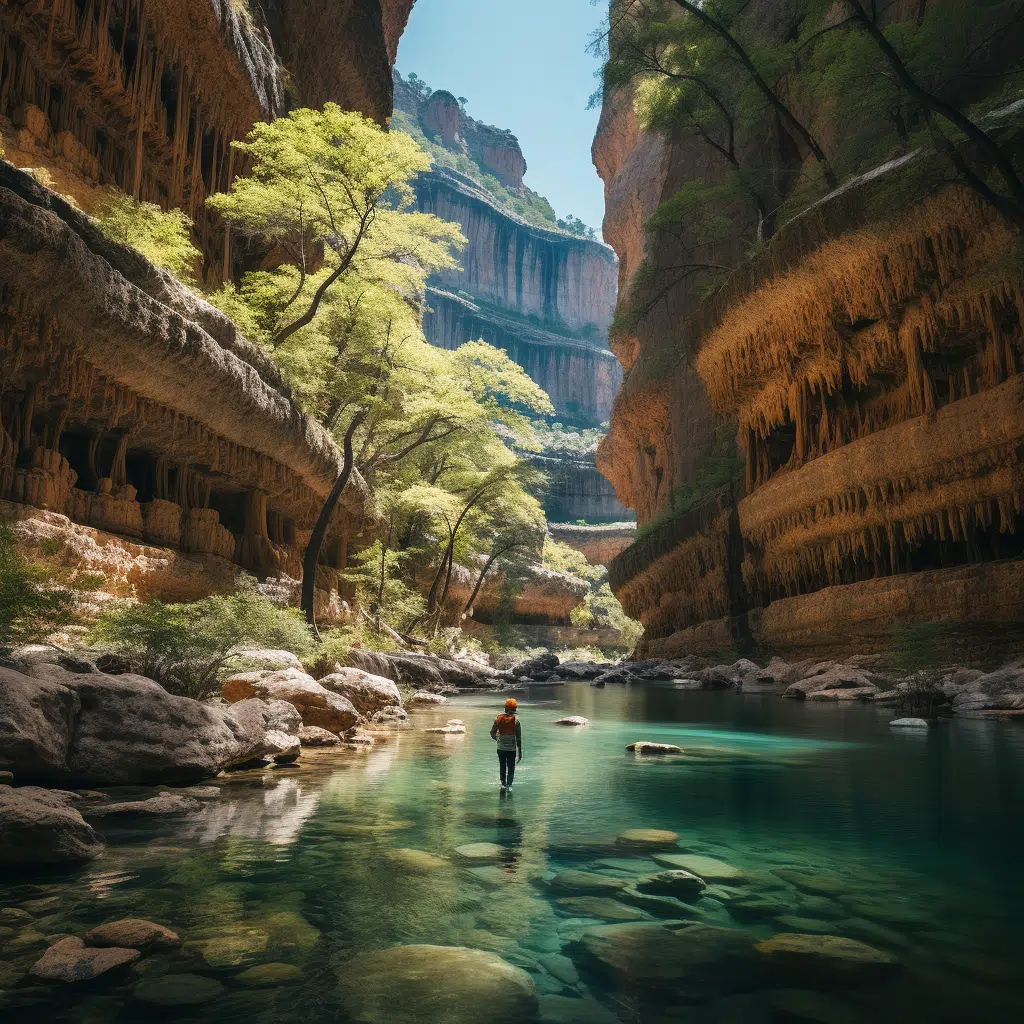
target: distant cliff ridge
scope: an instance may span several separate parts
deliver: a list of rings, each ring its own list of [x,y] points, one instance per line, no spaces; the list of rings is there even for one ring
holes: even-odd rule
[[[549,393],[560,416],[595,424],[607,419],[621,379],[621,368],[608,348],[608,336],[616,299],[618,268],[615,253],[592,237],[561,228],[549,203],[522,184],[527,164],[513,133],[480,123],[467,115],[460,100],[444,90],[431,91],[414,77],[407,81],[396,73],[394,127],[411,132],[435,157],[435,169],[420,176],[416,188],[419,208],[460,225],[468,240],[459,271],[439,273],[431,282],[425,328],[429,341],[448,350],[480,338],[508,352]]]

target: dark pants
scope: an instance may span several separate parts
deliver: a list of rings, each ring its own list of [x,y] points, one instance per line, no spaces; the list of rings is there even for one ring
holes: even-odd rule
[[[498,751],[500,778],[502,786],[510,786],[513,782],[515,772],[516,756],[516,751]]]

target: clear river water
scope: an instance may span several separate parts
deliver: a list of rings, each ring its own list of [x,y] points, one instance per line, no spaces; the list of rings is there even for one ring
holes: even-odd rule
[[[788,701],[775,696],[681,691],[661,683],[595,689],[585,683],[534,689],[521,701],[525,753],[511,796],[501,795],[489,726],[501,700],[470,696],[413,716],[414,725],[367,751],[329,750],[307,754],[299,766],[222,778],[201,812],[182,818],[100,825],[110,844],[104,857],[70,874],[0,880],[0,1019],[98,1024],[155,1020],[317,1024],[352,1021],[453,1024],[504,1019],[484,993],[469,1016],[438,1011],[437,1005],[355,956],[400,945],[427,944],[486,950],[528,973],[539,995],[540,1019],[555,1024],[794,1021],[833,1024],[1022,1020],[1024,729],[994,722],[951,721],[924,732],[889,730],[889,714],[877,709]],[[181,950],[147,957],[126,972],[79,989],[42,986],[22,977],[50,936],[72,934],[129,915],[174,927],[184,941]],[[676,866],[702,874],[709,887],[684,901],[653,897],[644,879]],[[877,962],[828,958],[829,935],[855,939],[880,951]],[[639,758],[623,748],[637,739],[678,744],[684,755]],[[679,838],[654,848],[616,838],[634,829],[670,830]],[[781,934],[802,935],[795,953],[772,955],[754,945]],[[453,717],[465,721],[466,735],[444,736],[422,731]],[[590,728],[557,728],[555,718],[585,714]],[[466,971],[443,972],[444,985],[468,984]]]

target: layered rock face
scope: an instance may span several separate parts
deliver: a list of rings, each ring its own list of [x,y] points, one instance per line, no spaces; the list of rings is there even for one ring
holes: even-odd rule
[[[294,580],[313,521],[339,470],[340,455],[327,433],[300,412],[272,362],[221,314],[133,251],[109,242],[80,210],[11,165],[28,166],[87,211],[110,184],[140,199],[182,209],[193,218],[207,285],[229,276],[233,266],[230,230],[204,207],[209,193],[227,188],[239,167],[230,143],[295,102],[335,102],[383,121],[391,110],[391,64],[412,0],[270,3],[264,15],[234,0],[43,0],[0,4],[0,131],[7,162],[0,163],[0,387],[0,500],[42,509],[103,535],[129,538],[130,559],[168,563],[171,590],[198,565],[214,590],[240,567],[262,574],[283,573]],[[347,587],[339,582],[350,542],[367,523],[366,487],[359,480],[333,525],[318,579],[318,602],[325,611],[340,607]],[[297,91],[285,95],[281,53]],[[185,589],[196,597],[203,587],[191,578]]]
[[[1024,278],[1007,255],[1014,249],[1013,232],[974,192],[958,184],[923,190],[918,182],[939,180],[937,155],[916,150],[868,171],[779,228],[759,258],[743,261],[722,242],[715,258],[740,268],[708,299],[686,280],[673,287],[633,333],[612,342],[627,371],[598,464],[642,523],[658,523],[610,564],[610,581],[626,612],[646,625],[642,648],[658,655],[754,642],[783,646],[819,640],[823,633],[885,636],[895,621],[988,622],[1019,619],[1021,496],[1017,465],[1024,428],[1020,367],[1024,364]],[[723,170],[693,139],[667,142],[639,131],[628,92],[608,98],[594,152],[610,201],[604,233],[619,251],[624,292],[642,261],[663,265],[679,252],[643,233],[643,220],[685,180],[720,180]],[[672,506],[677,488],[695,485],[701,465],[723,434],[735,432],[744,470],[741,481],[676,514]],[[771,38],[775,19],[769,5],[753,3],[746,13]],[[1012,107],[987,122],[1013,143]],[[770,166],[785,166],[785,153],[768,137],[762,157]],[[819,113],[816,122],[827,142],[839,129]]]
[[[453,95],[440,89],[426,96],[396,75],[395,107],[431,142],[453,155],[449,166],[438,161],[433,171],[420,176],[416,189],[420,209],[459,224],[468,241],[459,270],[444,272],[432,279],[424,328],[430,342],[449,349],[480,338],[507,351],[551,397],[559,414],[597,423],[607,419],[620,379],[619,367],[606,345],[616,295],[616,263],[613,251],[595,241],[528,223],[504,202],[532,196],[522,182],[527,165],[514,134],[472,120]],[[503,198],[480,184],[490,174],[507,190]]]

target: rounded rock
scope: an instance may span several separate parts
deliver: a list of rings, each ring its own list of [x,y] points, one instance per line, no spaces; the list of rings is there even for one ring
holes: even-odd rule
[[[925,719],[909,717],[911,718],[902,718],[890,721],[889,724],[890,728],[929,729],[929,723]]]
[[[358,955],[338,969],[339,989],[345,1011],[354,1019],[367,1024],[474,1024],[485,1018],[489,1024],[517,1024],[536,1019],[538,1002],[534,982],[525,971],[508,963],[495,953],[461,947],[425,945],[405,945]]]
[[[582,716],[569,716],[556,720],[553,724],[560,726],[573,727],[587,727],[591,724],[588,719]]]
[[[683,753],[682,748],[672,744],[659,743],[647,741],[638,741],[627,746],[626,750],[642,756],[656,755],[677,754]]]
[[[455,848],[455,854],[464,860],[478,862],[498,861],[504,858],[507,850],[497,844],[481,842],[468,844]]]
[[[224,990],[223,986],[216,980],[196,974],[173,974],[141,980],[133,989],[133,996],[138,1001],[160,1007],[194,1006],[209,1002],[220,996]]]
[[[676,846],[679,838],[677,833],[667,830],[641,828],[624,831],[617,836],[616,843],[621,846],[643,849],[649,849],[668,848]]]
[[[31,977],[38,980],[70,984],[90,981],[111,970],[135,963],[141,956],[141,952],[136,949],[110,947],[98,949],[86,947],[82,939],[70,935],[49,947],[43,955],[32,967],[30,973]]]
[[[774,976],[790,980],[814,988],[818,985],[838,983],[859,984],[887,976],[899,970],[902,964],[896,957],[858,940],[840,936],[802,933],[788,933],[773,936],[756,944],[755,948]]]
[[[300,982],[304,977],[302,970],[294,965],[282,963],[268,963],[250,967],[233,978],[235,983],[251,988],[272,987]]]
[[[109,947],[125,947],[146,952],[172,950],[180,946],[180,938],[175,932],[161,925],[142,919],[126,918],[96,927],[86,934],[85,941],[88,946],[100,948]]]

